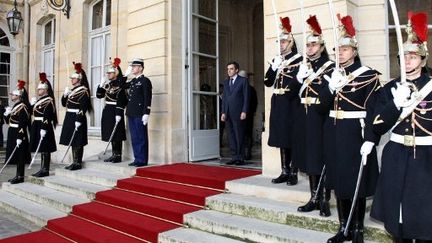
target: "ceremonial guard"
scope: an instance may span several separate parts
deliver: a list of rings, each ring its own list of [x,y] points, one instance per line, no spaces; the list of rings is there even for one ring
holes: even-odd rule
[[[405,65],[405,72],[406,80],[399,78],[391,81],[385,85],[380,94],[376,115],[373,124],[374,130],[379,134],[390,133],[390,140],[385,146],[383,151],[381,172],[376,190],[371,213],[372,217],[384,223],[385,228],[395,239],[396,243],[413,243],[414,238],[416,243],[432,242],[432,154],[432,81],[426,69],[426,63],[428,58],[427,41],[428,22],[426,13],[410,13],[408,15],[408,24],[406,30],[408,34],[408,39],[403,45],[404,56],[401,60],[401,65]]]
[[[300,65],[299,70],[296,76],[298,82],[292,82],[289,86],[292,92],[299,95],[301,105],[297,107],[294,117],[295,117],[293,133],[294,140],[293,145],[293,165],[309,176],[309,182],[311,194],[311,198],[308,203],[298,208],[299,212],[309,212],[319,208],[321,216],[330,216],[330,210],[329,203],[331,191],[326,189],[324,194],[324,179],[325,172],[323,156],[323,128],[324,122],[328,114],[323,114],[317,111],[317,106],[320,102],[319,97],[319,92],[323,85],[328,82],[322,76],[330,73],[334,67],[334,62],[330,61],[322,34],[321,28],[315,15],[306,20],[311,30],[311,34],[306,37],[306,47],[307,63]]]
[[[119,58],[115,58],[112,66],[107,71],[108,81],[102,81],[97,90],[96,97],[100,99],[105,98],[105,106],[102,113],[101,125],[102,141],[111,142],[112,148],[112,156],[104,160],[106,162],[118,163],[122,161],[122,144],[126,139],[126,135],[124,117],[124,113],[127,102],[126,94],[123,88],[124,84],[124,78],[120,66],[121,61]]]
[[[282,183],[286,182],[289,185],[294,185],[298,183],[297,168],[292,167],[291,162],[292,135],[293,113],[294,107],[299,105],[298,96],[292,95],[288,87],[289,83],[296,80],[295,74],[293,74],[294,67],[300,63],[302,59],[301,55],[297,53],[297,48],[291,30],[291,26],[289,17],[281,18],[281,25],[282,33],[278,36],[280,44],[280,54],[275,57],[272,62],[266,73],[264,81],[265,86],[269,87],[273,87],[273,94],[271,98],[271,103],[268,145],[280,149],[281,165],[281,173],[279,177],[272,179],[272,183]]]
[[[146,166],[148,163],[148,122],[151,109],[152,91],[152,85],[150,80],[143,75],[144,65],[144,59],[137,58],[132,61],[131,65],[126,72],[124,76],[128,76],[130,72],[135,76],[130,82],[126,83],[125,88],[129,89],[128,96],[128,102],[126,110],[131,137],[134,156],[134,161],[128,165],[137,167]]]
[[[31,155],[29,149],[28,128],[30,124],[30,111],[28,98],[28,94],[25,88],[25,81],[19,80],[17,85],[17,89],[10,93],[12,102],[15,102],[13,108],[7,107],[4,114],[6,123],[9,124],[8,134],[7,134],[6,163],[17,164],[17,169],[16,176],[8,181],[12,184],[15,184],[24,182],[24,176],[25,164],[29,163],[31,159]]]
[[[379,142],[380,137],[373,132],[372,127],[376,102],[377,92],[380,88],[379,73],[371,68],[362,65],[358,53],[358,43],[355,37],[355,29],[350,15],[342,18],[338,15],[339,19],[342,24],[339,28],[341,35],[337,44],[336,53],[339,53],[336,60],[336,67],[332,73],[331,78],[327,75],[324,76],[328,82],[323,87],[319,93],[320,102],[319,106],[320,112],[329,113],[329,119],[325,120],[324,131],[324,159],[326,166],[326,183],[328,188],[334,189],[340,226],[338,233],[327,241],[328,243],[341,242],[349,240],[353,242],[363,242],[364,219],[366,206],[366,198],[374,194],[378,173],[378,166],[376,152],[374,145]],[[348,222],[360,168],[362,168],[363,179],[360,184],[358,195],[353,212],[352,221]],[[343,233],[348,225],[347,236]]]
[[[57,150],[55,138],[54,129],[57,124],[57,117],[54,94],[50,83],[47,79],[46,73],[39,73],[39,82],[37,89],[39,99],[32,101],[32,105],[33,121],[30,132],[30,152],[41,152],[41,169],[32,176],[41,177],[49,176],[49,171],[51,159],[51,153]]]
[[[66,87],[61,101],[63,106],[66,107],[67,111],[64,119],[60,140],[60,144],[73,147],[72,148],[73,163],[65,167],[67,170],[77,170],[82,168],[82,159],[84,150],[84,146],[88,144],[87,129],[87,122],[86,113],[92,111],[89,86],[86,74],[82,67],[81,63],[74,63],[75,72],[70,77],[72,86],[73,86],[72,90]]]

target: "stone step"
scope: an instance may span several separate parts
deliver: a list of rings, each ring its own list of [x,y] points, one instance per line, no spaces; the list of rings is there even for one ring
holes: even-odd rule
[[[39,204],[35,202],[28,200],[6,191],[0,189],[0,207],[6,211],[12,214],[23,218],[40,227],[46,226],[48,220],[52,219],[66,216],[66,213],[60,211],[44,205]]]
[[[205,232],[193,229],[183,228],[178,228],[173,230],[167,231],[159,234],[158,239],[158,243],[203,243],[201,242],[210,243],[239,243],[243,241],[240,241],[221,236],[212,234]]]
[[[83,163],[84,167],[85,168],[96,169],[101,171],[105,171],[113,173],[118,173],[126,175],[124,176],[126,177],[130,177],[135,175],[137,167],[129,166],[127,165],[133,161],[128,161],[119,163],[115,163],[99,161],[89,161],[91,162],[87,162]]]
[[[81,198],[85,198],[89,200],[93,200],[95,198],[95,194],[100,191],[103,191],[111,189],[110,187],[93,184],[72,179],[56,175],[58,176],[52,176],[41,178],[36,178],[34,177],[29,180],[33,183],[39,184],[52,189],[70,194]]]
[[[241,240],[251,242],[261,242],[266,243],[270,242],[275,243],[285,242],[312,243],[321,243],[332,236],[332,234],[284,225],[245,217],[218,212],[211,210],[203,210],[185,215],[185,223],[193,228],[220,235],[229,236]]]
[[[331,208],[332,215],[329,217],[322,217],[317,210],[307,213],[301,213],[296,210],[301,204],[297,203],[285,202],[267,199],[259,197],[247,196],[236,194],[231,194],[221,194],[209,197],[206,200],[206,204],[210,209],[221,212],[231,214],[238,215],[274,223],[290,225],[290,226],[331,233],[335,233],[338,229],[339,223],[338,224],[337,212],[335,208]],[[371,221],[367,214],[365,221],[365,235],[367,239],[380,242],[391,242],[391,239],[389,238],[382,225],[376,223]]]
[[[58,176],[75,180],[82,182],[85,182],[98,185],[109,187],[114,187],[119,179],[123,179],[129,177],[122,174],[117,173],[107,172],[106,171],[102,172],[96,169],[83,168],[85,169],[73,171],[62,169],[55,169],[55,175]]]
[[[21,197],[21,198],[26,199],[63,212],[68,213],[72,211],[72,206],[79,204],[86,203],[90,201],[89,199],[85,198],[77,197],[73,195],[63,192],[59,191],[43,186],[30,183],[23,183],[12,185],[9,183],[3,183],[3,190],[14,194]]]
[[[260,197],[269,199],[274,200],[286,202],[305,203],[310,199],[309,182],[306,177],[299,174],[299,180],[297,185],[288,187],[286,183],[276,184],[271,183],[272,178],[261,175],[254,176],[236,180],[228,181],[226,183],[226,187],[229,192],[242,195]]]

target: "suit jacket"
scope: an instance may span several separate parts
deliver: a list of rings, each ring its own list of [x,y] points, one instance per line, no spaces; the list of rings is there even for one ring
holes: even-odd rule
[[[128,83],[125,86],[126,89],[129,89],[129,93],[127,106],[126,111],[126,115],[132,117],[140,117],[145,114],[150,115],[152,96],[152,86],[151,82],[148,78],[143,75],[134,78]]]
[[[237,76],[231,88],[229,84],[230,79],[226,79],[224,82],[224,89],[222,103],[222,112],[228,117],[233,120],[240,120],[240,114],[243,112],[247,113],[249,106],[249,84],[248,79],[240,76]]]

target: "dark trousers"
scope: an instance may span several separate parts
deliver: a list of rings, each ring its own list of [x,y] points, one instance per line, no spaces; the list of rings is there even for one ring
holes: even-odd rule
[[[131,139],[135,161],[135,162],[140,163],[147,164],[148,162],[148,135],[147,124],[145,127],[143,124],[141,117],[130,117],[129,115],[128,120],[129,128],[131,136]]]
[[[244,159],[244,143],[245,125],[246,125],[244,120],[234,120],[229,117],[226,121],[228,127],[229,133],[229,144],[232,156],[232,160],[238,160],[243,161]]]
[[[122,155],[122,143],[124,142],[120,141],[113,141],[111,142],[112,148],[112,150],[113,154],[118,155]]]

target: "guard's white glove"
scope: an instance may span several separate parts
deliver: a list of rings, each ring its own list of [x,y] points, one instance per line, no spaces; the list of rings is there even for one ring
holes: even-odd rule
[[[46,136],[46,130],[42,129],[40,131],[40,135],[42,138]]]
[[[17,139],[16,142],[16,146],[18,147],[22,144],[22,140],[21,139]]]
[[[273,71],[276,71],[280,66],[283,60],[283,59],[281,55],[276,55],[278,56],[275,56],[272,63],[271,62],[271,67]]]
[[[115,117],[116,123],[120,122],[121,120],[121,116],[120,115],[116,115]]]
[[[71,92],[71,91],[69,87],[65,87],[65,89],[63,95],[65,97],[67,97]]]
[[[146,126],[148,124],[149,116],[148,114],[144,114],[142,117],[142,121],[144,126]]]
[[[75,130],[79,130],[78,129],[81,125],[83,123],[79,122],[76,121],[75,124]]]
[[[324,75],[324,77],[328,82],[328,86],[330,90],[332,93],[337,92],[347,83],[347,77],[341,73],[342,72],[336,69],[332,72],[331,77],[331,79],[328,75]]]
[[[108,81],[103,78],[101,78],[101,83],[100,81],[99,87],[103,88],[107,82],[108,83],[110,82]]]
[[[36,97],[32,97],[30,103],[32,106],[37,102],[37,98]]]
[[[7,116],[11,113],[12,109],[11,107],[6,107],[5,110],[4,114],[2,115]]]
[[[361,155],[364,156],[369,155],[371,153],[374,146],[374,143],[369,141],[365,141],[361,147],[360,152]]]
[[[398,109],[400,109],[409,105],[408,102],[411,94],[411,90],[408,86],[400,84],[401,83],[396,83],[397,87],[397,88],[392,87],[391,90],[391,92],[393,96],[393,101],[395,105]]]
[[[303,84],[305,78],[309,77],[313,72],[313,70],[307,65],[302,63],[299,67],[299,70],[296,76],[298,82],[302,84]]]
[[[125,77],[129,76],[131,74],[132,70],[132,66],[130,65],[129,65],[124,74]]]

